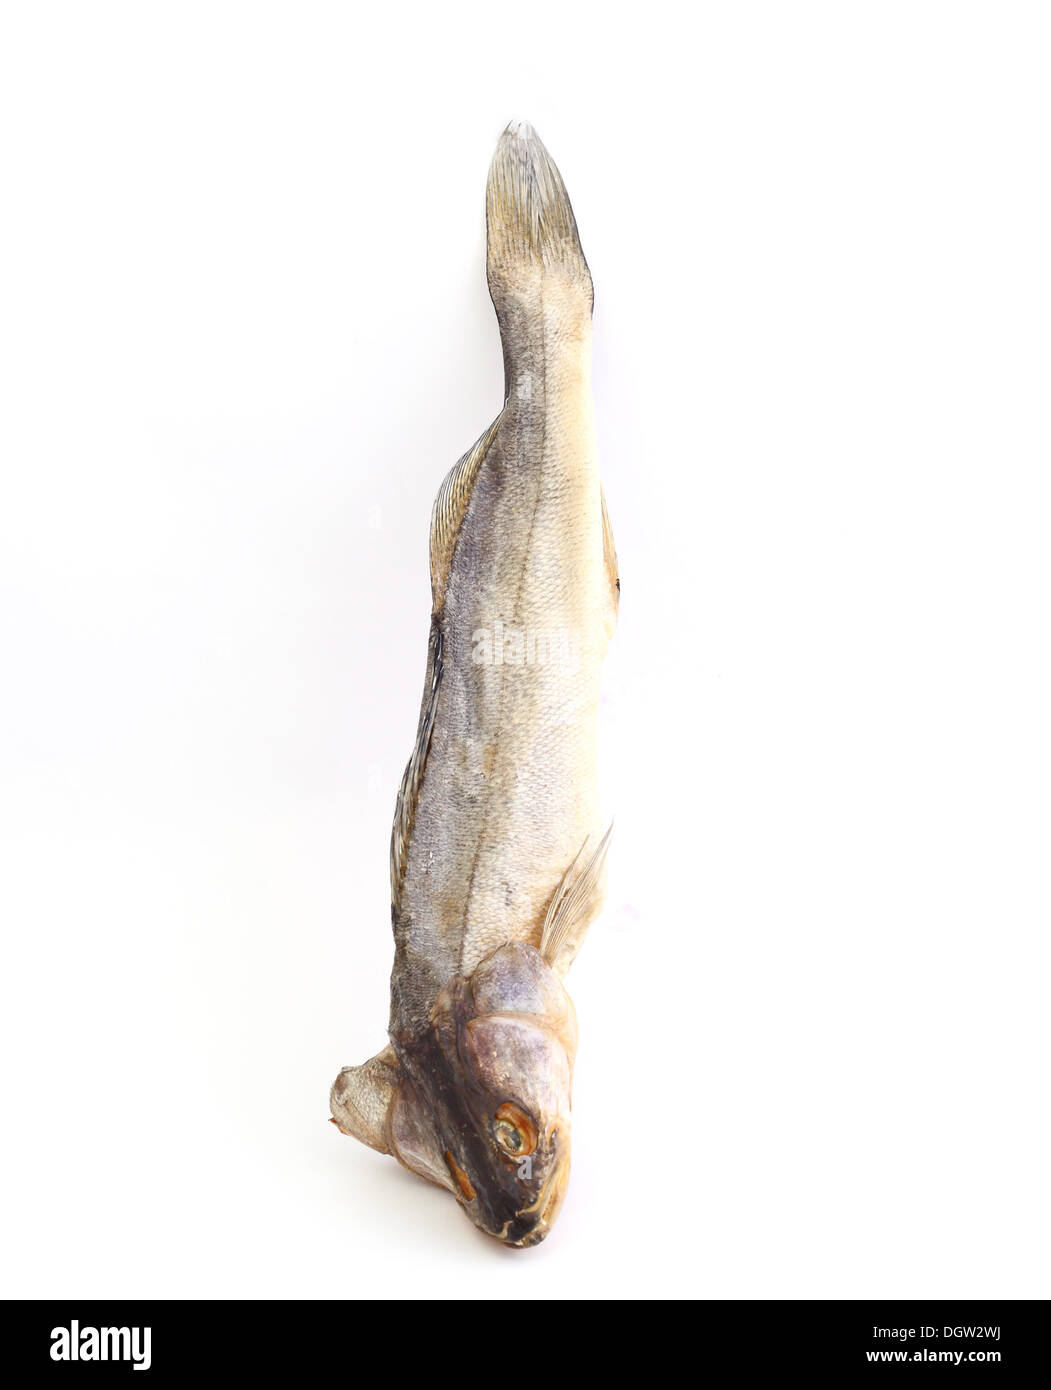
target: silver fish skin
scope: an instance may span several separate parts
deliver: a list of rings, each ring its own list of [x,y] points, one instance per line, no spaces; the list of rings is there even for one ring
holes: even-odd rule
[[[331,1111],[337,1127],[452,1192],[478,1228],[512,1246],[534,1246],[549,1232],[564,1197],[569,1172],[571,1083],[576,1047],[576,1015],[562,981],[604,899],[606,847],[598,801],[597,732],[601,664],[615,625],[620,588],[615,550],[597,467],[591,384],[592,283],[566,190],[555,164],[530,125],[515,121],[504,131],[491,165],[487,189],[487,276],[504,346],[505,400],[501,413],[443,481],[434,505],[430,541],[432,608],[426,675],[416,742],[399,791],[391,843],[392,918],[395,942],[387,1047],[362,1066],[343,1068],[331,1090]]]

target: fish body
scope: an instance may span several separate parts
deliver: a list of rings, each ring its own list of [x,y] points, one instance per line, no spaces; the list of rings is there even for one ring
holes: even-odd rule
[[[615,550],[598,474],[591,394],[592,282],[561,176],[531,126],[514,122],[502,136],[490,169],[487,193],[487,275],[500,326],[505,368],[505,406],[443,482],[433,508],[430,543],[432,608],[426,676],[416,743],[399,792],[391,843],[392,916],[395,941],[387,1048],[362,1067],[344,1068],[331,1091],[336,1125],[454,1193],[478,1227],[511,1245],[534,1245],[550,1230],[568,1181],[571,1085],[577,1022],[562,980],[603,900],[605,845],[598,801],[597,724],[601,663],[615,624],[619,589]]]

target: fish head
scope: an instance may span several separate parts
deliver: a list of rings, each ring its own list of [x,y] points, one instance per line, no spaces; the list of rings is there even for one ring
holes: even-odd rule
[[[534,946],[512,941],[482,960],[469,977],[457,977],[442,990],[432,1010],[430,1034],[415,1045],[400,1050],[407,1074],[392,1120],[391,1137],[396,1154],[412,1169],[450,1189],[477,1227],[510,1246],[535,1246],[549,1233],[561,1205],[569,1177],[571,1087],[577,1037],[575,1011],[559,977]]]

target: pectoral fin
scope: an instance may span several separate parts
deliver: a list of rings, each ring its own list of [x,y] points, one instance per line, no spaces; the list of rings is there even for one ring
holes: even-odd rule
[[[403,1076],[401,1065],[392,1047],[388,1045],[384,1050],[360,1066],[343,1068],[330,1091],[330,1106],[335,1123],[342,1133],[350,1135],[382,1153],[392,1153],[389,1126],[390,1114]]]
[[[607,637],[612,637],[619,609],[620,589],[619,567],[605,494],[600,484],[601,514],[603,541],[603,561],[609,587],[610,608],[607,623]]]
[[[604,894],[603,870],[612,828],[612,823],[592,854],[585,860],[586,840],[566,871],[548,907],[541,935],[539,951],[557,973],[564,976],[579,950],[588,927],[601,910]]]
[[[603,553],[604,563],[611,590],[611,596],[615,610],[619,603],[620,585],[618,562],[605,493],[600,484],[602,531],[603,529]]]

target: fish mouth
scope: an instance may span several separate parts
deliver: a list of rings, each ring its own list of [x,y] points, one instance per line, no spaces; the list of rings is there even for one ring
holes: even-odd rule
[[[529,1248],[542,1242],[551,1230],[562,1204],[568,1184],[569,1172],[569,1160],[568,1155],[558,1164],[544,1184],[535,1202],[504,1224],[500,1231],[489,1233],[506,1245],[516,1248]]]

